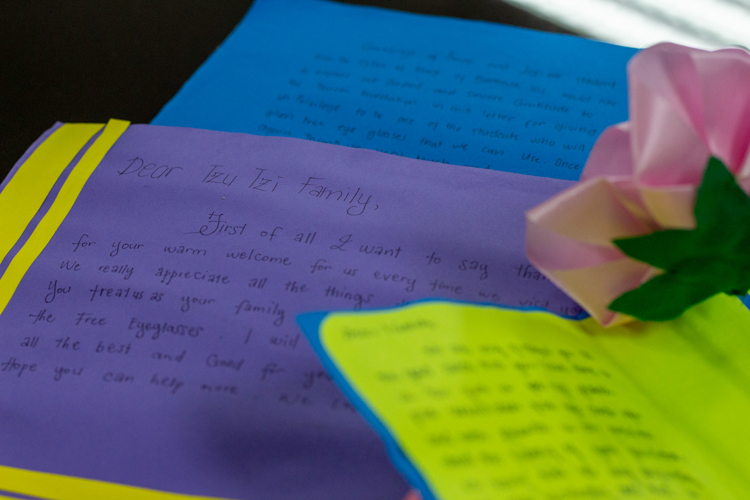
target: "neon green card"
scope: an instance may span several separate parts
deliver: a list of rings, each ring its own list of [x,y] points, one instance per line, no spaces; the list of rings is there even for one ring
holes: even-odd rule
[[[390,310],[303,315],[298,320],[331,373],[357,407],[383,437],[396,464],[425,497],[446,500],[533,499],[556,500],[593,499],[750,499],[750,313],[737,299],[718,295],[671,322],[630,325],[604,330],[591,319],[580,321],[565,319],[546,313],[446,302],[425,302]]]

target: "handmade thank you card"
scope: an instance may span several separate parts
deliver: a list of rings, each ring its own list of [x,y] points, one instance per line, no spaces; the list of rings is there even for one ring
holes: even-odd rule
[[[304,311],[384,307],[433,296],[520,306],[535,305],[573,318],[583,311],[531,266],[524,253],[524,211],[570,186],[572,182],[426,162],[370,151],[295,139],[135,124],[115,120],[106,125],[58,124],[30,150],[0,194],[0,235],[0,490],[51,498],[114,498],[127,485],[154,492],[227,498],[337,500],[403,498],[409,486],[391,463],[380,440],[331,379],[293,320]]]
[[[465,500],[525,498],[744,499],[750,495],[750,467],[746,458],[750,437],[747,422],[750,417],[750,372],[745,361],[750,355],[750,312],[735,298],[720,295],[692,309],[672,322],[637,323],[605,329],[592,318],[582,320],[565,319],[547,312],[431,300],[387,310],[306,314],[297,319],[331,375],[387,444],[393,461],[427,499]]]

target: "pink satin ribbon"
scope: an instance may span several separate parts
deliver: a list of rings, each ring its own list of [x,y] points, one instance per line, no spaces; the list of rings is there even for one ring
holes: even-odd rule
[[[750,55],[742,49],[726,49],[710,52],[664,42],[639,52],[628,64],[629,121],[607,128],[598,139],[589,156],[579,184],[559,194],[527,212],[526,248],[530,262],[606,327],[623,323],[633,319],[609,310],[608,305],[621,294],[638,286],[661,271],[626,257],[612,243],[612,239],[638,236],[662,229],[696,227],[693,212],[697,190],[709,157],[714,156],[722,160],[746,192],[750,190]]]

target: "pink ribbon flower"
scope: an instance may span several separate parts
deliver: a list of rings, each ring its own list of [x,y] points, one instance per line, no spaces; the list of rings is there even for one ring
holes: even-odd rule
[[[750,189],[750,54],[740,49],[726,49],[710,52],[663,42],[640,52],[628,63],[629,121],[608,127],[597,140],[587,161],[580,183],[527,212],[526,248],[530,262],[606,327],[630,321],[632,317],[612,311],[608,307],[616,298],[660,274],[661,270],[630,258],[613,244],[613,240],[640,236],[667,229],[692,229],[696,227],[695,201],[709,158],[720,159],[746,194]]]

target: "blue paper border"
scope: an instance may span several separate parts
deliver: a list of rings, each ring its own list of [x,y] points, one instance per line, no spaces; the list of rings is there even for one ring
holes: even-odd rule
[[[576,316],[559,315],[539,307],[524,307],[506,306],[490,303],[480,303],[438,298],[419,299],[402,305],[370,309],[363,311],[340,310],[304,313],[297,316],[296,321],[324,366],[334,381],[344,394],[380,437],[384,443],[390,459],[395,466],[405,477],[411,486],[419,490],[424,500],[439,500],[432,491],[424,477],[403,451],[393,435],[349,382],[345,375],[340,371],[333,360],[323,346],[320,337],[320,327],[327,317],[332,314],[355,312],[373,312],[392,311],[422,303],[439,302],[489,307],[498,309],[531,312],[544,312],[551,315],[579,321],[590,316],[584,311]]]
[[[326,312],[316,312],[299,315],[296,319],[298,324],[309,341],[322,363],[337,385],[348,399],[376,432],[384,443],[389,457],[395,466],[405,477],[411,486],[419,490],[424,500],[438,500],[434,495],[421,474],[403,452],[393,436],[351,385],[344,375],[338,368],[321,343],[319,332],[323,321],[332,313]],[[336,312],[350,312],[348,310]]]

